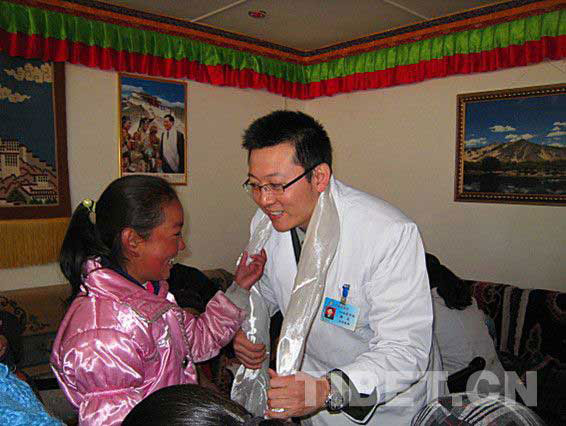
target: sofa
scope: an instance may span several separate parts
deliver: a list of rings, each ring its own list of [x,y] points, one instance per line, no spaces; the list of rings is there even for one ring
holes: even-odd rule
[[[493,320],[494,328],[492,335],[499,358],[506,371],[514,371],[524,384],[529,383],[528,371],[536,372],[537,381],[536,386],[536,406],[530,406],[549,426],[566,425],[566,293],[541,289],[523,289],[507,284],[465,280],[464,284],[470,287],[479,307]],[[520,393],[517,400],[521,400]]]

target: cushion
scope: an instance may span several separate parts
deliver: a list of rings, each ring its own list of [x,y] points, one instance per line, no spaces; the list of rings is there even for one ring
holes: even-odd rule
[[[489,396],[470,393],[454,393],[436,399],[421,409],[412,420],[411,426],[455,425],[468,426],[466,425],[499,426],[544,425],[545,423],[529,408],[513,400],[500,395],[496,396]]]
[[[481,395],[463,392],[446,395],[436,399],[425,406],[416,414],[411,423],[412,426],[455,425],[468,426],[466,425],[499,426],[544,425],[543,421],[530,409],[519,403],[502,395]]]

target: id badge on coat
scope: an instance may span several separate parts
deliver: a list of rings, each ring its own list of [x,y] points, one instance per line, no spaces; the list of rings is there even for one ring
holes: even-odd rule
[[[321,320],[330,324],[353,331],[355,330],[356,325],[359,314],[359,307],[349,304],[327,297],[326,297],[324,301],[322,309]]]

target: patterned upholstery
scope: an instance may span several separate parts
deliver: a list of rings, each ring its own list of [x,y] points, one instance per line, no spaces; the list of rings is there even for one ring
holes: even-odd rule
[[[566,293],[540,289],[523,289],[504,284],[485,282],[465,281],[471,288],[480,308],[493,319],[495,327],[495,343],[501,363],[507,371],[515,371],[525,383],[527,371],[535,371],[537,375],[537,404],[531,408],[549,425],[566,425],[566,349]]]
[[[531,358],[533,362],[546,363],[553,361],[566,365],[566,293],[539,289],[521,289],[510,285],[485,282],[468,282],[480,308],[493,319],[496,327],[496,346],[499,352],[511,354],[522,359]]]
[[[471,425],[484,426],[536,426],[545,424],[535,413],[525,406],[503,396],[482,396],[470,393],[457,393],[441,397],[426,405],[412,420],[411,426],[428,426],[445,425],[454,426],[458,425],[463,426]]]
[[[62,284],[58,285],[7,291],[0,293],[0,309],[16,316],[22,328],[21,349],[21,357],[17,365],[30,376],[34,378],[52,374],[48,362],[52,344],[60,322],[64,315],[66,307],[65,301],[70,295],[70,289],[68,285]]]

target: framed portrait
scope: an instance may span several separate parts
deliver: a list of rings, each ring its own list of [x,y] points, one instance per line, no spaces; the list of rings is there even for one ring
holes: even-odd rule
[[[174,185],[187,185],[187,87],[185,82],[140,76],[132,74],[118,73],[119,83],[119,164],[120,176],[132,174],[149,174],[161,176]]]
[[[64,64],[47,62],[41,60],[12,57],[0,52],[0,220],[29,219],[68,218],[71,214],[68,173],[65,106],[65,83]]]
[[[457,96],[457,137],[455,187],[455,201],[557,205],[562,206],[566,204],[566,84],[559,84],[497,91],[461,94]]]

